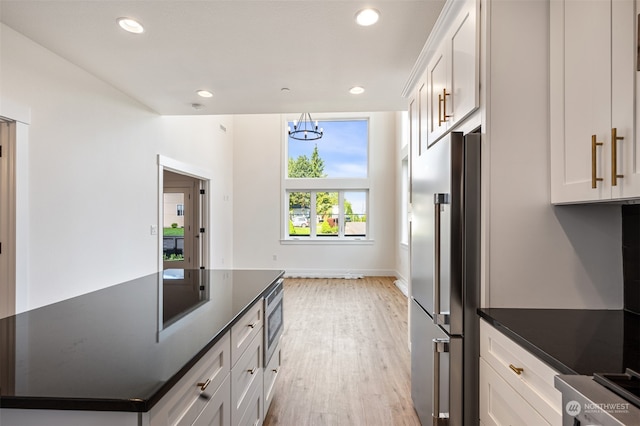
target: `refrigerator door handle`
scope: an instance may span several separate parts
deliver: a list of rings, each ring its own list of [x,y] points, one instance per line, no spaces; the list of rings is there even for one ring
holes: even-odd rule
[[[441,279],[441,210],[444,204],[449,204],[449,194],[445,193],[436,193],[434,196],[434,284],[433,288],[434,296],[433,302],[434,306],[433,320],[435,324],[449,324],[449,316],[441,313],[440,304],[441,306],[441,287],[440,283]]]
[[[436,338],[432,340],[433,344],[434,357],[433,358],[433,387],[432,391],[433,401],[433,411],[432,415],[433,419],[433,426],[443,426],[448,425],[449,413],[440,413],[440,353],[449,352],[449,346],[450,340],[447,338]]]

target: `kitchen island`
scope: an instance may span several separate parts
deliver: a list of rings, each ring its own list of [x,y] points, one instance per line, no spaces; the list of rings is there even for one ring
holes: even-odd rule
[[[97,419],[99,411],[104,414],[106,424],[120,423],[120,419],[131,419],[137,424],[149,423],[148,417],[142,415],[153,409],[207,353],[227,339],[233,326],[259,306],[261,315],[262,298],[276,283],[284,272],[279,270],[167,270],[0,320],[0,423],[16,417],[16,413],[32,410],[50,415],[59,410],[78,412],[78,417]]]

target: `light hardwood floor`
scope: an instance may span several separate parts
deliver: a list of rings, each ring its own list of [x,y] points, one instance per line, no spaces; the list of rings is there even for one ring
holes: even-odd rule
[[[282,366],[273,401],[265,420],[265,425],[305,426],[310,425],[420,425],[412,405],[410,393],[410,357],[407,340],[407,300],[394,284],[392,277],[367,277],[355,280],[337,279],[286,279],[284,285],[284,310],[285,326],[282,341]]]

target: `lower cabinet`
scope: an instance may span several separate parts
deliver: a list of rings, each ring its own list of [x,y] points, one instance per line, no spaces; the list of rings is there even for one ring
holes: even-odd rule
[[[558,372],[507,337],[483,320],[480,324],[480,420],[483,425],[562,425],[562,398],[560,392],[554,388],[553,379]]]
[[[236,364],[232,367],[231,374],[231,384],[232,406],[231,421],[234,426],[244,424],[261,424],[263,416],[262,408],[263,378],[263,367],[262,363],[263,353],[262,342],[263,338],[262,333],[258,333],[253,339],[246,349],[240,356]],[[257,404],[259,422],[242,423],[248,410],[250,411],[255,409]]]
[[[279,342],[272,356],[264,370],[264,386],[263,390],[264,400],[264,412],[265,416],[271,404],[274,394],[276,381],[279,374],[281,363],[281,353],[280,344]]]

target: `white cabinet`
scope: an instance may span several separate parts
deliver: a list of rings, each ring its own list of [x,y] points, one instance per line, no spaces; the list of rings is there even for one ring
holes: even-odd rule
[[[281,354],[280,343],[278,343],[274,352],[264,370],[264,388],[263,392],[264,398],[264,410],[265,416],[271,404],[274,394],[276,381],[280,371],[281,361]]]
[[[550,7],[550,111],[551,161],[551,197],[553,203],[570,203],[627,199],[640,197],[640,146],[638,142],[639,108],[634,104],[638,88],[638,74],[635,53],[638,41],[636,29],[637,12],[634,0],[607,0],[586,2],[570,0],[552,0]]]
[[[231,361],[232,365],[235,365],[246,349],[256,336],[258,335],[262,336],[263,318],[263,303],[259,302],[251,307],[231,328]]]
[[[231,375],[231,422],[234,426],[248,424],[261,424],[264,416],[263,391],[263,302],[258,302],[244,314],[238,322],[231,327],[231,358],[232,362]]]
[[[149,412],[150,426],[199,425],[205,424],[230,425],[230,385],[229,381],[230,359],[230,334],[228,331],[195,365]]]
[[[465,118],[479,106],[479,54],[478,19],[479,9],[477,0],[467,0],[460,3],[464,6],[459,10],[451,11],[449,18],[445,13],[444,34],[442,38],[436,45],[426,67],[426,114],[423,127],[428,145],[433,144],[449,130]]]
[[[484,425],[546,425],[562,425],[562,398],[560,393],[554,386],[554,376],[559,373],[514,342],[483,320],[480,324],[480,419]]]

